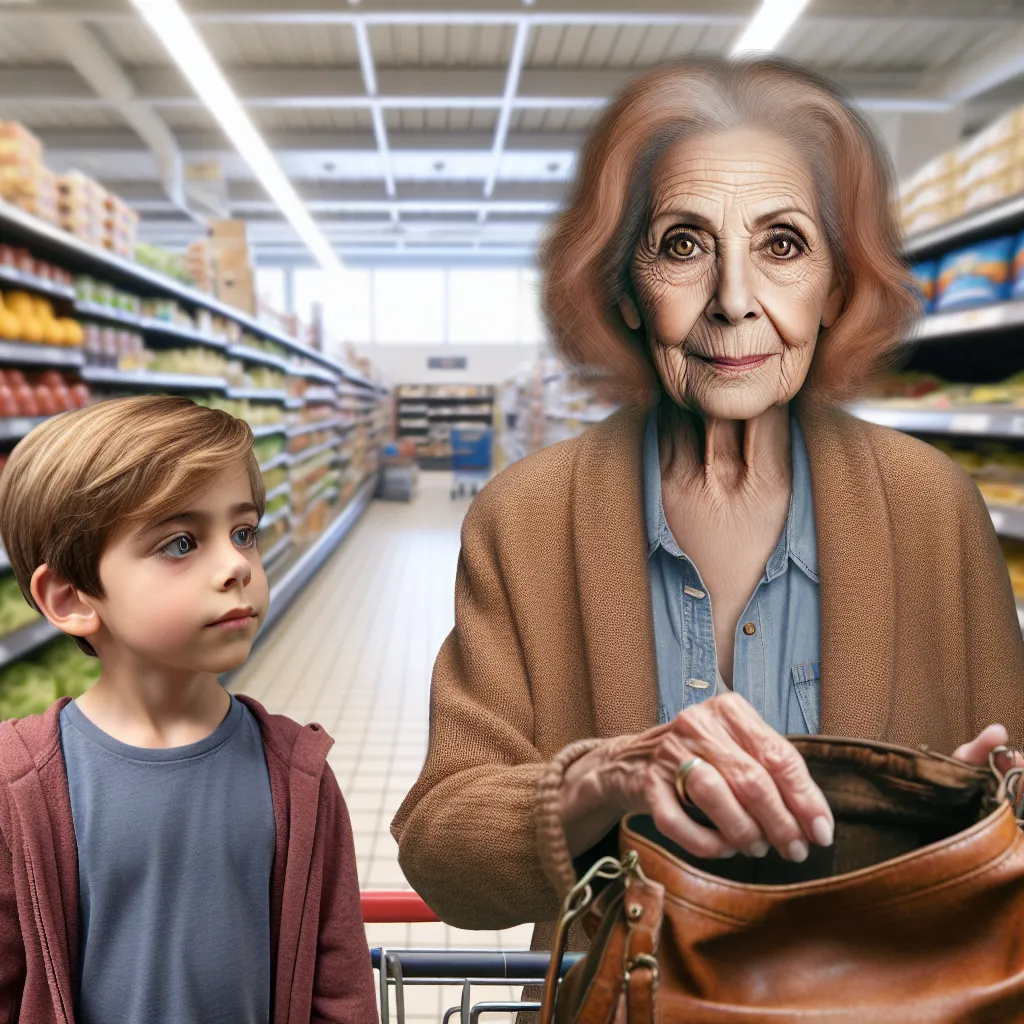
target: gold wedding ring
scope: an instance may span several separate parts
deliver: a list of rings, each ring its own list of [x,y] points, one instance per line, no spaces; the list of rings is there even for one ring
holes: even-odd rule
[[[676,774],[675,781],[675,788],[680,801],[684,804],[691,803],[685,792],[685,785],[687,776],[698,766],[705,763],[704,759],[697,757],[693,757],[681,764]]]

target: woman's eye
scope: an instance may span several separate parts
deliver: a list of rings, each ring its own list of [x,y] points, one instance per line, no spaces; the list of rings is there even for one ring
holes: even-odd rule
[[[236,530],[234,534],[235,542],[240,548],[251,548],[255,543],[256,537],[259,531],[258,527],[246,526]]]
[[[694,239],[687,235],[678,235],[668,240],[668,250],[673,257],[686,259],[694,255],[699,249],[699,247]]]
[[[161,554],[172,559],[179,560],[187,556],[195,547],[194,541],[186,535],[181,535],[168,542],[161,550]]]
[[[772,256],[781,259],[785,259],[790,258],[799,252],[800,248],[797,242],[793,239],[787,236],[777,236],[770,242],[769,249]]]

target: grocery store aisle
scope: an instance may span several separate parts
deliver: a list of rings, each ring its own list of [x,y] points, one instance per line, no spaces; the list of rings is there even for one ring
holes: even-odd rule
[[[453,623],[453,600],[460,525],[469,502],[449,500],[450,473],[421,473],[418,498],[412,503],[373,502],[361,521],[231,683],[231,691],[251,694],[271,711],[322,724],[336,740],[329,759],[345,795],[353,822],[361,885],[365,889],[409,889],[397,862],[397,847],[388,830],[392,816],[420,772],[427,746],[429,686],[434,657]],[[367,925],[370,946],[429,948],[529,948],[531,926],[500,932],[469,932],[438,924]],[[407,995],[407,1015],[440,1020],[440,1000],[452,994],[422,987]],[[487,998],[507,998],[492,989]]]

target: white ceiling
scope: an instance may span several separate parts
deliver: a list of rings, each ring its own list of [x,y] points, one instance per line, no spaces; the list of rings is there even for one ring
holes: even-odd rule
[[[190,0],[185,6],[304,199],[346,263],[446,259],[528,261],[550,215],[560,206],[577,148],[604,106],[630,75],[665,58],[692,53],[726,53],[758,5],[756,0],[248,0]],[[44,139],[48,163],[57,171],[77,168],[93,175],[140,209],[143,238],[177,248],[203,233],[201,217],[211,209],[250,220],[252,240],[263,263],[304,261],[307,254],[127,0],[0,0],[0,119],[21,120]],[[1024,0],[813,0],[780,49],[836,78],[877,123],[901,173],[910,172],[940,150],[1024,99]],[[224,180],[222,191],[190,189],[188,203],[177,202],[183,166],[218,161]]]

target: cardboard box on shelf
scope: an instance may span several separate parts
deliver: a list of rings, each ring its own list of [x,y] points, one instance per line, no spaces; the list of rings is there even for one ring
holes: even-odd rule
[[[256,314],[255,282],[251,271],[246,270],[235,274],[225,274],[217,273],[216,294],[221,301],[252,316]]]

